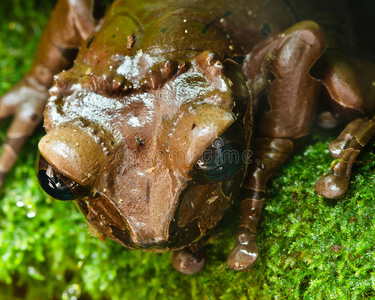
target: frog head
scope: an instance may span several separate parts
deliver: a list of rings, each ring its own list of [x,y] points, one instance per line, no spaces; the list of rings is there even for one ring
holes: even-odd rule
[[[56,76],[45,112],[45,126],[47,133],[38,144],[40,153],[37,165],[37,175],[42,188],[53,197],[62,200],[76,200],[77,205],[90,223],[100,232],[127,247],[157,252],[179,249],[198,240],[219,221],[238,193],[246,170],[251,123],[251,112],[248,89],[237,65],[232,60],[224,60],[211,51],[205,51],[192,58],[184,61],[171,57],[158,60],[139,54],[132,57],[123,57],[106,69],[100,68],[94,70],[82,60],[77,62],[73,68]],[[134,70],[131,76],[127,76],[130,66]]]

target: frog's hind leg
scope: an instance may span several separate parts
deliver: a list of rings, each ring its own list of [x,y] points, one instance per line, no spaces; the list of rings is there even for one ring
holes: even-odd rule
[[[4,178],[15,162],[17,157],[25,142],[43,118],[43,112],[48,96],[48,90],[52,84],[54,75],[71,66],[76,55],[79,47],[82,40],[86,40],[94,31],[96,23],[92,16],[93,0],[59,0],[44,31],[38,46],[32,69],[27,75],[25,75],[21,82],[0,98],[0,121],[14,115],[14,118],[7,132],[7,139],[3,147],[3,151],[0,158],[0,187],[2,186]]]
[[[315,109],[320,87],[319,81],[310,76],[310,70],[313,65],[324,52],[326,45],[325,37],[321,29],[315,22],[305,21],[297,24],[286,31],[266,41],[257,47],[246,57],[243,70],[249,81],[250,87],[259,109],[262,105],[262,95],[266,94],[269,109],[258,113],[256,133],[258,138],[253,140],[251,145],[254,152],[252,159],[254,163],[249,166],[249,171],[244,183],[242,195],[242,216],[236,244],[229,256],[227,262],[228,267],[235,270],[243,270],[253,267],[259,256],[256,240],[257,226],[265,199],[266,183],[275,172],[290,156],[297,141],[300,141],[309,134],[315,115]]]
[[[328,175],[321,178],[316,182],[315,187],[317,193],[327,198],[335,199],[344,196],[347,190],[352,166],[363,147],[375,136],[375,118],[374,116],[371,120],[357,119],[348,124],[344,131],[334,143],[334,153],[339,153],[336,160],[331,165],[331,174]],[[340,147],[343,143],[345,141],[344,147],[339,151]]]
[[[323,83],[328,93],[330,103],[339,118],[349,120],[362,114],[365,110],[368,112],[375,111],[374,105],[375,91],[372,80],[375,78],[375,67],[374,62],[365,58],[357,59],[344,58],[337,54],[332,50],[322,59],[325,66],[324,70]],[[358,118],[350,122],[336,140],[330,143],[329,148],[330,153],[335,159],[331,165],[332,173],[321,178],[316,182],[315,187],[317,193],[327,198],[335,199],[344,196],[347,190],[350,178],[351,168],[357,157],[362,149],[375,134],[374,123],[375,119]]]

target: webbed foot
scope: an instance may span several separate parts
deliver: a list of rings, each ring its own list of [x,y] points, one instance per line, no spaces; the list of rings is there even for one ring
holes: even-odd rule
[[[199,272],[203,269],[205,265],[205,261],[204,252],[202,248],[192,245],[192,246],[173,252],[172,259],[172,266],[178,271],[185,274],[194,274]]]
[[[235,246],[229,255],[227,261],[227,265],[230,269],[237,270],[246,270],[254,266],[257,261],[259,256],[259,252],[258,247],[256,241],[256,234],[252,233],[248,230],[238,234],[237,241]]]

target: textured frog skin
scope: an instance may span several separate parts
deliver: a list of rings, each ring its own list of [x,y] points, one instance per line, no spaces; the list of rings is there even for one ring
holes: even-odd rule
[[[348,185],[351,166],[361,149],[375,133],[372,119],[358,118],[372,111],[373,92],[370,76],[359,76],[370,66],[351,57],[355,47],[346,14],[336,2],[312,1],[299,6],[297,1],[176,1],[132,1],[116,0],[100,22],[93,18],[93,0],[59,0],[41,40],[33,68],[23,81],[1,98],[0,117],[16,114],[16,121],[11,126],[0,162],[1,180],[9,170],[26,138],[41,119],[45,102],[44,124],[47,134],[39,143],[40,158],[37,172],[43,188],[57,198],[65,200],[75,199],[79,208],[95,229],[126,247],[155,252],[175,251],[172,261],[175,268],[184,273],[194,273],[203,268],[204,261],[199,252],[199,241],[221,218],[227,209],[239,195],[242,201],[242,216],[236,244],[228,259],[228,267],[238,270],[251,268],[258,259],[256,230],[265,197],[266,183],[310,132],[318,107],[324,107],[319,116],[319,123],[328,128],[354,119],[329,149],[338,160],[330,176],[318,180],[316,190],[326,197],[335,198],[343,195]],[[241,162],[230,166],[218,159],[213,172],[203,156],[212,150],[221,160],[225,151],[236,154]],[[67,194],[59,195],[62,187],[69,187]],[[319,100],[323,93],[326,100]]]

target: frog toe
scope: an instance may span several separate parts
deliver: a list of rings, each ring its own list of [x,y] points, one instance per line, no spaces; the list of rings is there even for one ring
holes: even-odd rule
[[[329,144],[328,149],[332,157],[336,158],[335,159],[339,158],[339,156],[341,152],[344,148],[346,144],[347,143],[345,139],[336,139]]]
[[[344,176],[340,176],[332,174],[329,174],[329,175],[321,177],[315,184],[315,189],[318,194],[326,198],[333,199],[341,198],[342,197],[346,194],[349,182],[349,177]]]
[[[259,256],[259,252],[257,244],[255,238],[255,234],[253,238],[244,243],[237,240],[237,243],[229,255],[227,261],[227,265],[230,269],[235,270],[246,270],[254,266],[257,261]]]
[[[30,136],[43,118],[43,113],[48,96],[48,90],[38,85],[36,87],[27,80],[22,80],[19,84],[15,86],[3,96],[0,99],[0,123],[7,118],[13,116],[13,119],[6,133],[7,138],[2,147],[2,152],[0,156],[0,190],[8,172],[10,171],[29,136]]]
[[[172,259],[172,266],[178,271],[185,274],[194,274],[200,272],[204,268],[205,264],[205,259],[204,255],[202,251],[192,251],[191,246],[186,248],[173,252]]]

